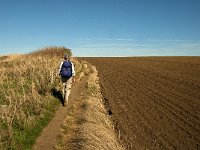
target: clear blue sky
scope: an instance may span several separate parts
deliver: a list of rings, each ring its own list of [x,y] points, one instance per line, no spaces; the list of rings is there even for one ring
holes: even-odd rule
[[[26,53],[41,48],[51,46],[64,46],[71,49],[75,56],[140,56],[165,55],[169,56],[174,55],[193,55],[200,56],[200,0],[0,0],[0,55],[10,53]]]

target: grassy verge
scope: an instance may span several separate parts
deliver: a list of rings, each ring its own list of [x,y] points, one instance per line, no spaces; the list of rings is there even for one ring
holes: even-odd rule
[[[71,107],[70,107],[65,119],[63,122],[63,123],[61,127],[58,135],[56,139],[56,143],[55,148],[57,150],[64,149],[65,146],[65,150],[66,149],[70,147],[66,146],[66,143],[65,142],[67,138],[71,136],[72,132],[74,132],[75,128],[76,128],[75,123],[76,125],[75,114],[77,110],[77,106],[78,108],[77,104],[75,104]]]
[[[37,121],[36,121],[35,125],[31,128],[24,128],[22,133],[22,129],[19,128],[21,127],[15,127],[14,129],[14,133],[13,140],[16,142],[15,147],[12,147],[12,149],[19,149],[21,147],[26,150],[32,149],[31,148],[32,146],[35,141],[35,140],[40,134],[42,130],[49,122],[52,118],[57,107],[54,106],[58,106],[59,102],[56,100],[52,101],[46,110],[45,114],[44,112],[44,117],[43,117]],[[20,144],[17,143],[23,143],[23,146]]]
[[[68,53],[68,55],[71,55],[71,51],[69,49],[57,47],[53,47],[37,51],[27,55],[19,56],[15,59],[7,61],[0,62],[0,149],[31,149],[32,146],[36,138],[40,133],[44,126],[50,121],[59,105],[59,101],[52,95],[51,90],[52,88],[59,87],[59,80],[54,79],[57,72],[64,53]]]

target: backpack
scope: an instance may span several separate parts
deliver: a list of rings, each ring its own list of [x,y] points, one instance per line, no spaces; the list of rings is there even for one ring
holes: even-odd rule
[[[68,78],[69,79],[72,75],[72,63],[69,61],[64,61],[61,68],[61,76],[64,78]]]

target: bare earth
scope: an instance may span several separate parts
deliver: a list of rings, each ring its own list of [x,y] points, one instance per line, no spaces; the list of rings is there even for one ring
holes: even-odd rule
[[[121,135],[121,140],[128,149],[185,149],[200,150],[200,57],[133,57],[131,58],[82,58],[80,59],[85,60],[96,66],[99,73],[101,88],[104,99],[108,112],[112,117],[116,129]]]
[[[85,85],[86,79],[84,79],[79,82],[74,84],[73,84],[71,92],[69,97],[69,102],[66,107],[61,106],[56,113],[54,117],[50,122],[47,127],[44,128],[42,132],[40,137],[36,140],[36,144],[33,146],[33,150],[53,150],[55,149],[56,141],[56,137],[58,136],[60,127],[62,125],[63,121],[67,114],[69,109],[67,108],[71,107],[72,103],[71,101],[76,101],[80,90],[84,88],[83,86]]]

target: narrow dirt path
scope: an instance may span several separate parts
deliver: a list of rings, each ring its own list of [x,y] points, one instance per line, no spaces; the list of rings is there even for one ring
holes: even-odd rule
[[[72,88],[67,107],[60,107],[52,120],[48,125],[42,132],[41,136],[36,140],[36,144],[33,146],[33,150],[55,150],[53,149],[62,150],[94,150],[92,149],[99,150],[125,150],[120,144],[118,138],[119,138],[113,129],[113,125],[104,107],[101,97],[99,82],[98,73],[95,67],[83,62],[82,63],[84,68],[82,73],[84,73],[78,77],[82,79],[77,81]]]
[[[76,91],[79,93],[76,98],[72,103],[69,108],[70,112],[63,121],[60,132],[59,137],[58,135],[57,145],[55,146],[56,150],[96,150],[125,150],[120,144],[118,139],[120,135],[117,135],[114,130],[113,125],[108,114],[104,106],[101,95],[99,83],[98,72],[94,66],[92,66],[86,62],[82,62],[84,67],[84,73],[87,78],[86,82],[83,82],[80,87],[82,87],[80,91]]]
[[[69,102],[66,107],[60,106],[60,107],[55,114],[54,118],[50,121],[50,122],[43,130],[40,137],[38,137],[35,144],[32,149],[35,150],[51,150],[55,149],[54,147],[56,143],[56,138],[58,134],[60,127],[61,126],[63,121],[67,114],[70,107],[71,104],[72,106],[72,101],[76,101],[76,99],[79,94],[79,93],[85,84],[85,83],[87,79],[85,76],[80,82],[77,82],[73,83],[71,91],[69,98]]]

